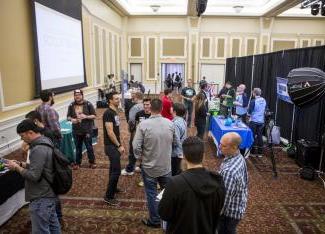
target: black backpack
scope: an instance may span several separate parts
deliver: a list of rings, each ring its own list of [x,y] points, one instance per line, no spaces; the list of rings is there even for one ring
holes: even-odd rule
[[[71,189],[73,180],[72,177],[72,171],[68,164],[70,164],[63,153],[57,148],[49,144],[45,143],[40,143],[36,145],[42,145],[50,147],[53,151],[52,156],[53,164],[53,168],[54,176],[53,181],[51,184],[49,181],[44,175],[42,177],[49,183],[53,190],[55,194],[65,194]]]

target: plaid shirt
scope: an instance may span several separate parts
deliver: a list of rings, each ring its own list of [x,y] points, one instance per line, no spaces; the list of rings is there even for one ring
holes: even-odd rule
[[[244,159],[241,154],[231,157],[226,157],[221,165],[220,172],[223,178],[226,190],[226,194],[224,206],[221,213],[226,216],[236,219],[241,219],[246,209],[247,204],[248,192],[248,177],[246,163]]]
[[[57,133],[61,133],[60,132],[59,115],[58,114],[49,104],[45,104],[43,103],[37,107],[36,110],[37,111],[41,114],[42,121],[45,127]]]

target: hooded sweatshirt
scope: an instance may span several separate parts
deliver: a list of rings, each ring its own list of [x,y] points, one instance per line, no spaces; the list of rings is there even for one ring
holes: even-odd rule
[[[30,153],[29,158],[30,162],[27,166],[27,168],[23,170],[21,174],[25,179],[25,201],[32,201],[39,198],[47,198],[56,197],[56,196],[48,182],[43,178],[45,176],[52,183],[54,176],[53,172],[52,153],[53,151],[50,147],[37,144],[44,143],[53,145],[52,141],[48,138],[44,136],[41,136],[30,143]]]
[[[219,174],[209,171],[204,168],[193,168],[185,171],[179,175],[172,177],[166,187],[159,205],[159,214],[162,220],[167,221],[167,233],[196,233],[215,234],[217,228],[221,210],[224,204],[225,192],[224,184],[222,178]]]

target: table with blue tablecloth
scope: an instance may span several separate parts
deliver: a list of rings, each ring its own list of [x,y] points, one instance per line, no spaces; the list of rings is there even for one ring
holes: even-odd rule
[[[69,121],[65,120],[60,122],[62,139],[60,149],[62,153],[66,156],[70,163],[76,162],[75,161],[75,154],[76,150],[75,149],[75,145],[72,132],[72,123]]]
[[[235,132],[239,134],[241,136],[242,140],[240,147],[242,149],[250,148],[252,145],[254,141],[253,134],[250,128],[240,121],[238,121],[235,123],[233,123],[229,126],[225,126],[225,119],[220,116],[212,116],[210,117],[210,121],[209,130],[211,135],[214,139],[216,144],[217,144],[217,148],[222,136],[227,133],[230,132]]]
[[[75,154],[76,152],[75,145],[72,132],[72,124],[70,121],[64,120],[60,122],[62,139],[60,149],[62,153],[66,156],[70,163],[76,162],[75,161]],[[93,137],[92,141],[93,143],[93,145],[97,143],[97,137]],[[83,152],[86,150],[85,146],[83,143]]]

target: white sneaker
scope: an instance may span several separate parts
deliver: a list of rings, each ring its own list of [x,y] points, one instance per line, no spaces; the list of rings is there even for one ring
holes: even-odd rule
[[[135,172],[141,173],[139,172],[141,172],[141,168],[137,166],[135,168]]]
[[[126,169],[124,169],[121,171],[121,175],[126,176],[131,176],[135,173],[133,172],[127,172]]]
[[[258,154],[258,158],[262,158],[263,156],[263,154]]]

